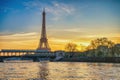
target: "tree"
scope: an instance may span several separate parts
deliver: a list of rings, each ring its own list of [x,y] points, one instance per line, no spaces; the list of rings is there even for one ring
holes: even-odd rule
[[[106,38],[104,37],[102,38],[98,38],[94,40],[93,39],[87,49],[96,49],[100,46],[108,46],[106,47],[110,48],[114,46],[114,43]]]
[[[93,51],[92,55],[93,54],[92,56],[94,56],[94,55],[98,57],[113,57],[114,56],[114,52],[113,48],[115,44],[111,41],[104,37],[103,38],[99,38],[91,41],[90,45],[86,48],[89,50],[92,50]]]
[[[112,50],[112,52],[115,57],[119,57],[120,55],[120,44],[116,44],[111,48]]]
[[[69,57],[73,57],[75,52],[76,50],[77,52],[77,45],[73,43],[68,43],[65,47],[65,49],[68,53],[69,51]]]
[[[73,43],[69,43],[65,46],[65,50],[69,52],[73,52],[77,51],[77,45]]]

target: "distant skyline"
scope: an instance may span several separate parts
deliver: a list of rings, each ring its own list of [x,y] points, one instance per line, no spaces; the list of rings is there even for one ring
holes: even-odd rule
[[[39,43],[39,39],[41,35],[42,19],[42,11],[44,7],[46,11],[46,21],[47,35],[49,44],[53,51],[54,50],[63,50],[66,44],[70,42],[76,43],[80,51],[80,44],[84,45],[85,46],[89,45],[90,41],[97,38],[102,37],[106,37],[116,43],[120,43],[120,0],[0,0],[0,49],[14,49],[35,49],[37,48]]]

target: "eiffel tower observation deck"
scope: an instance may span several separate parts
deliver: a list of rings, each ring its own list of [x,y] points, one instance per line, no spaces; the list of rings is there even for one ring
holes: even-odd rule
[[[46,32],[46,21],[45,16],[46,18],[45,8],[42,13],[42,25],[41,36],[37,50],[43,50],[50,51],[51,49],[49,46]]]

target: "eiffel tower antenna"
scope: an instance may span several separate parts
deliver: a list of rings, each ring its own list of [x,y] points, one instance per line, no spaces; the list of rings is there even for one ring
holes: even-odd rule
[[[42,17],[42,27],[41,36],[37,50],[46,50],[50,51],[51,50],[49,46],[46,32],[46,20],[45,16],[46,18],[45,8],[43,8]]]

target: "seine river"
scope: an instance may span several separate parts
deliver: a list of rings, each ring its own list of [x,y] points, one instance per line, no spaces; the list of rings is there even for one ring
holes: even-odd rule
[[[0,63],[0,80],[120,80],[120,64],[106,63],[91,63],[75,62],[27,62],[23,63]]]

